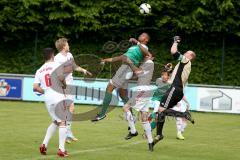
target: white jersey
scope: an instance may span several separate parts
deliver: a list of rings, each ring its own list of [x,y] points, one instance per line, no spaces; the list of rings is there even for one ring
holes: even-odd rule
[[[69,52],[68,51],[67,55],[63,55],[61,52],[59,53],[54,57],[54,61],[58,63],[60,65],[61,65],[64,64],[65,67],[66,66],[71,65],[73,64],[69,64],[67,63],[66,62],[69,61],[69,63],[71,63],[74,59],[71,53]],[[66,76],[65,79],[67,84],[72,84],[73,82],[73,78],[72,73],[69,73],[64,76]],[[65,63],[67,64],[65,64],[64,63]]]
[[[56,72],[59,71],[59,64],[55,62],[50,62],[43,64],[36,72],[34,82],[40,84],[40,87],[44,90],[45,100],[46,103],[50,102],[54,103],[58,99],[61,99],[59,95],[61,95],[63,94],[62,85],[60,81],[58,80]],[[57,99],[55,98],[57,97]]]
[[[42,89],[46,90],[52,87],[51,75],[57,68],[59,66],[58,63],[53,62],[49,62],[44,64],[36,71],[34,82],[35,83],[39,83]]]

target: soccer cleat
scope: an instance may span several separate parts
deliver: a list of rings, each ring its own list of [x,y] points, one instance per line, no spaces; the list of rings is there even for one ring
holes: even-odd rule
[[[155,145],[156,144],[164,138],[164,136],[162,135],[157,135],[154,139],[153,144]]]
[[[45,144],[41,144],[39,148],[40,152],[42,155],[46,155],[47,151],[47,147],[46,149]]]
[[[95,122],[96,122],[101,120],[105,118],[107,116],[105,115],[102,116],[98,115],[93,119],[90,121]]]
[[[71,144],[72,140],[73,139],[68,138],[67,137],[65,142],[68,144]]]
[[[189,111],[185,111],[184,113],[184,117],[188,120],[193,124],[195,123],[195,122],[191,115]]]
[[[153,152],[154,148],[153,150],[154,146],[154,142],[148,144],[149,146],[149,151]]]
[[[67,152],[68,151],[63,152],[59,149],[57,153],[58,156],[61,157],[68,157],[69,156]]]
[[[185,139],[181,133],[178,133],[177,135],[177,139],[182,140],[184,140]]]
[[[71,140],[75,142],[79,140],[75,137],[70,138],[73,139]]]
[[[137,130],[133,135],[130,131],[128,134],[125,138],[125,140],[128,140],[138,135],[138,134]]]

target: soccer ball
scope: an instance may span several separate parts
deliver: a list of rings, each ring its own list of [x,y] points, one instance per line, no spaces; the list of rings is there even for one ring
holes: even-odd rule
[[[140,13],[145,14],[149,14],[151,11],[151,6],[149,4],[145,3],[144,3],[140,5],[139,10],[140,8]]]

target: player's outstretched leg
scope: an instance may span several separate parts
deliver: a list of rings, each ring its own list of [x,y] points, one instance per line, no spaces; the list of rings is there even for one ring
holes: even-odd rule
[[[195,121],[192,117],[189,111],[188,110],[184,112],[184,118],[185,118],[193,124],[195,123]]]
[[[193,125],[195,122],[191,115],[189,111],[182,112],[176,111],[172,109],[166,109],[162,112],[166,115],[165,116],[181,117],[183,117],[190,121]]]
[[[115,88],[111,83],[109,83],[106,89],[105,96],[104,95],[103,103],[101,107],[101,110],[94,119],[90,120],[93,122],[96,122],[101,120],[105,118],[106,117],[106,113],[109,106],[111,102],[112,98],[112,93]]]
[[[50,124],[48,128],[44,139],[42,144],[41,144],[39,148],[40,152],[42,155],[46,155],[47,151],[47,147],[49,142],[51,138],[54,134],[56,130],[58,127],[54,122]]]

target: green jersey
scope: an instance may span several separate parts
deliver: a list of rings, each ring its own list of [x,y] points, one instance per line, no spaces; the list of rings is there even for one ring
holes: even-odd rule
[[[141,61],[143,61],[143,59],[144,57],[142,52],[141,51],[140,47],[137,45],[133,45],[135,46],[130,47],[124,55],[130,59],[133,63],[134,65],[138,66]]]
[[[163,96],[170,87],[172,85],[167,82],[166,83],[162,82],[162,79],[160,78],[156,80],[157,89],[154,91],[153,95],[151,100],[156,101],[154,100],[159,101],[161,101]]]

